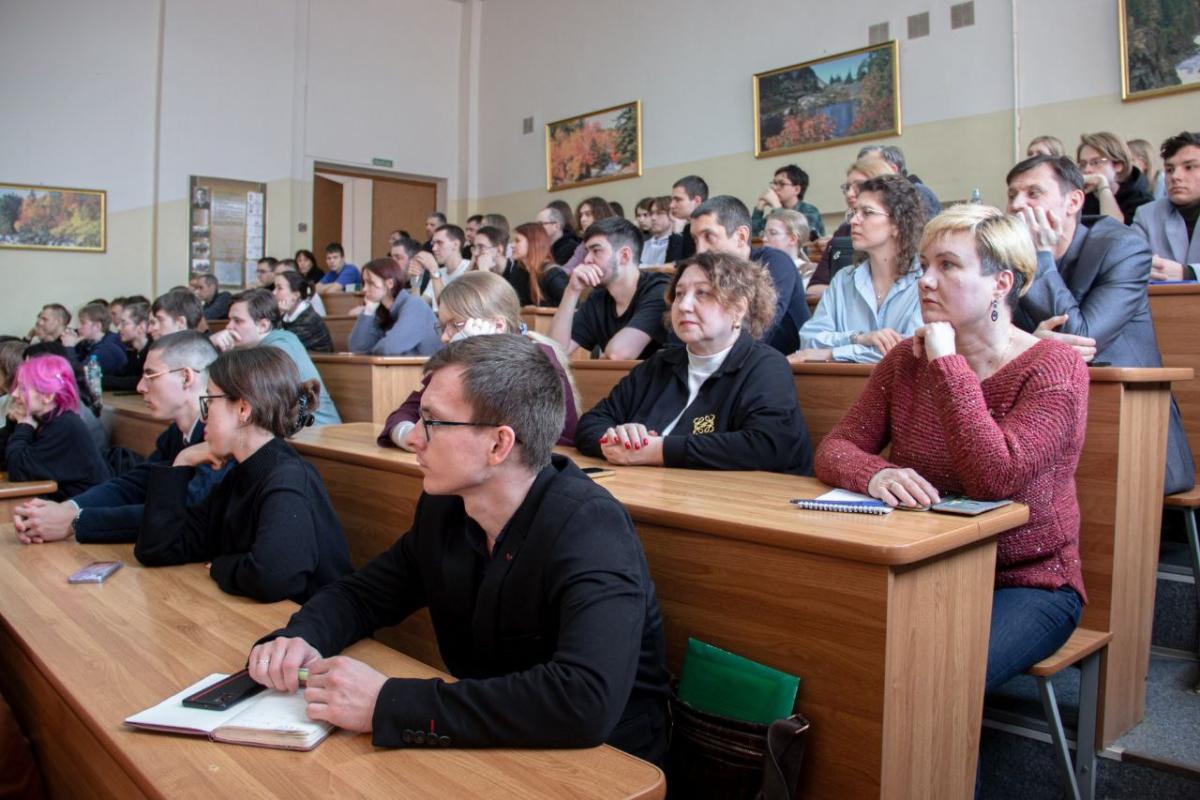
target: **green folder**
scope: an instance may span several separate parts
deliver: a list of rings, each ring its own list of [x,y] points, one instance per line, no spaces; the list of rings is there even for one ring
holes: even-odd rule
[[[766,724],[791,715],[795,704],[800,678],[758,663],[689,637],[678,690],[679,699],[698,710],[740,720]]]

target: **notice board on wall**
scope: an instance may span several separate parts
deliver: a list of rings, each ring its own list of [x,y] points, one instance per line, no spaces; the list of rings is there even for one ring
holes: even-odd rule
[[[256,263],[265,254],[265,221],[266,187],[265,183],[191,175],[189,187],[190,240],[189,247],[190,272],[215,275],[222,286],[241,288],[256,285]]]

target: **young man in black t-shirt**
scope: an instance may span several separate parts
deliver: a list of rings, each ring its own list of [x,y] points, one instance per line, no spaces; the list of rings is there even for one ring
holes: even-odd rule
[[[590,350],[600,346],[606,359],[643,359],[654,353],[668,338],[664,318],[666,307],[664,296],[669,279],[666,274],[640,271],[638,260],[643,244],[642,235],[633,224],[621,217],[599,220],[587,229],[583,238],[588,252],[583,262],[573,272],[552,322],[550,336],[570,354],[581,347]],[[580,296],[588,288],[593,289],[585,302],[579,307]]]

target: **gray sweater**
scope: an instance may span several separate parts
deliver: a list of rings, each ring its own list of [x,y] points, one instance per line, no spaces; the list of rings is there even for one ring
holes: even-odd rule
[[[277,328],[268,333],[259,343],[263,346],[271,346],[282,350],[289,355],[296,365],[302,381],[317,379],[320,383],[319,404],[314,416],[316,425],[338,424],[342,421],[321,377],[303,345],[293,333]]]
[[[363,313],[357,320],[349,336],[349,347],[352,353],[387,356],[428,356],[441,348],[441,341],[436,329],[437,318],[425,302],[409,293],[401,292],[395,299],[390,310],[393,323],[390,329],[384,331],[373,313]]]

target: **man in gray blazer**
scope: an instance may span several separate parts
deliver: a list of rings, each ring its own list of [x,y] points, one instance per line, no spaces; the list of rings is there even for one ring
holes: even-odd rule
[[[1035,156],[1017,164],[1007,175],[1009,212],[1023,217],[1029,226],[1038,255],[1038,272],[1013,318],[1017,325],[1039,337],[1059,339],[1075,347],[1084,358],[1122,367],[1162,367],[1161,359],[1149,307],[1148,290],[1152,255],[1145,241],[1125,225],[1109,218],[1080,218],[1084,196],[1082,175],[1074,163],[1064,157]],[[1168,435],[1164,491],[1168,494],[1190,489],[1195,484],[1195,467],[1177,406],[1172,399]]]
[[[1161,150],[1165,166],[1167,196],[1138,208],[1131,226],[1148,241],[1153,254],[1151,280],[1158,281],[1196,280],[1200,271],[1200,236],[1196,236],[1196,224],[1200,209],[1200,132],[1184,132],[1165,140]]]

